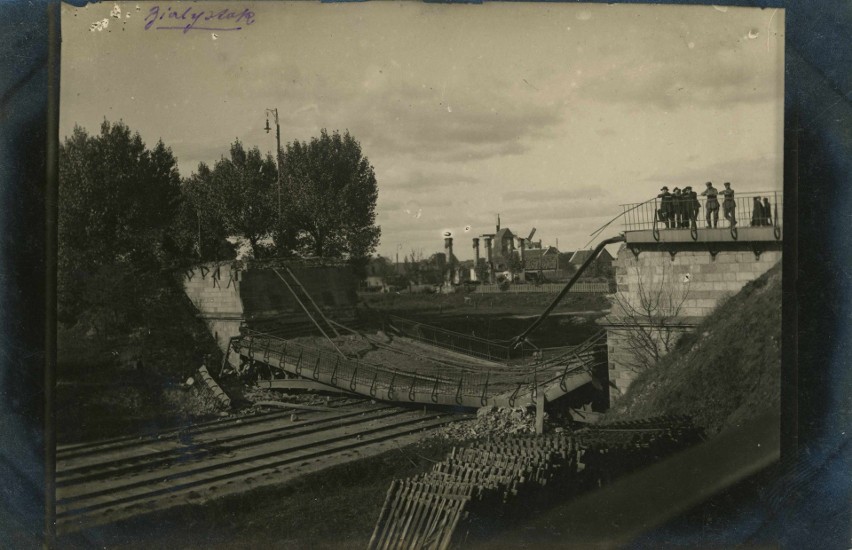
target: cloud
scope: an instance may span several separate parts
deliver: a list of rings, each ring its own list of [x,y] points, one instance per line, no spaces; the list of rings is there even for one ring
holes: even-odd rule
[[[776,96],[775,82],[768,82],[762,71],[752,71],[748,66],[723,57],[713,64],[696,63],[687,61],[681,63],[649,62],[636,65],[624,63],[597,79],[589,80],[580,87],[579,93],[585,98],[605,102],[617,102],[651,106],[664,110],[673,110],[694,105],[728,106],[733,103],[755,103],[774,100]]]
[[[585,186],[580,187],[534,191],[512,191],[502,194],[503,202],[519,203],[517,202],[539,204],[543,202],[560,201],[566,201],[574,199],[587,199],[598,197],[603,193],[603,189],[599,186]]]
[[[703,186],[705,181],[713,181],[718,185],[725,181],[730,181],[735,189],[757,191],[763,191],[780,190],[783,186],[783,168],[780,158],[770,155],[753,158],[739,158],[727,159],[703,166],[697,166],[675,172],[668,171],[655,173],[644,180],[662,184],[687,184]]]
[[[778,53],[783,44],[783,34],[766,44],[746,38],[755,26],[764,26],[771,14],[754,10],[738,12],[740,19],[721,25],[707,24],[721,16],[717,13],[695,10],[690,18],[662,24],[651,36],[641,28],[628,25],[620,36],[608,41],[600,41],[591,46],[589,55],[597,57],[599,63],[588,70],[578,89],[579,96],[597,101],[651,106],[668,111],[696,105],[728,106],[734,103],[756,103],[777,99],[780,81],[775,81],[780,58]],[[648,47],[652,39],[662,47]]]
[[[523,223],[535,225],[553,222],[567,226],[574,224],[576,220],[587,219],[594,219],[607,216],[616,216],[620,211],[619,207],[614,207],[611,201],[596,199],[592,199],[584,201],[548,202],[541,204],[508,209],[505,214],[505,219],[523,220]]]
[[[382,183],[383,189],[387,190],[413,192],[424,192],[429,193],[433,192],[436,188],[440,188],[462,184],[474,184],[479,183],[480,179],[459,173],[436,170],[427,173],[421,170],[414,170],[404,175],[398,176],[385,174]]]
[[[534,138],[549,137],[562,120],[561,105],[534,102],[523,96],[514,98],[512,93],[489,91],[480,95],[467,89],[442,98],[440,91],[399,81],[386,90],[377,91],[371,96],[360,99],[361,105],[348,108],[353,117],[353,124],[363,129],[364,143],[387,153],[440,161],[457,162],[520,154],[528,150],[528,142]]]

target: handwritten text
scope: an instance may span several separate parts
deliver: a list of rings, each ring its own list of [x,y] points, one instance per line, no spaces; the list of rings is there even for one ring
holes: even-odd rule
[[[255,21],[255,13],[249,9],[233,10],[227,8],[219,10],[205,10],[195,7],[175,9],[170,6],[152,6],[144,19],[145,23],[144,30],[181,30],[184,34],[192,30],[219,31],[228,31],[241,30],[245,26],[252,25]]]

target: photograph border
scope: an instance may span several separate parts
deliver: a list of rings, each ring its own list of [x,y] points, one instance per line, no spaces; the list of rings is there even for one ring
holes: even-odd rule
[[[841,50],[845,31],[852,25],[849,13],[834,13],[827,2],[793,3],[777,2],[725,2],[734,7],[786,8],[784,190],[786,227],[783,254],[783,304],[781,468],[761,485],[785,511],[766,511],[762,528],[794,547],[798,542],[827,547],[850,546],[848,494],[849,448],[848,442],[850,373],[845,359],[849,356],[850,281],[846,266],[852,265],[848,227],[834,215],[852,211],[849,123],[849,68]],[[41,1],[36,8],[21,3],[1,6],[3,24],[14,38],[6,47],[17,62],[4,66],[3,120],[2,191],[4,226],[9,228],[0,260],[3,278],[2,307],[4,361],[2,367],[3,412],[9,433],[3,444],[4,484],[21,497],[14,502],[2,501],[4,539],[26,546],[52,540],[54,416],[56,272],[57,163],[60,38],[58,2]],[[652,2],[656,4],[710,5],[706,2]],[[756,510],[759,490],[746,493]],[[794,492],[805,482],[809,491]],[[665,538],[665,529],[654,532]]]

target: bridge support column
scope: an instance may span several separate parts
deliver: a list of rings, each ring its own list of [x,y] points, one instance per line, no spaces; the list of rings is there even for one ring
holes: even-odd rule
[[[691,331],[713,312],[719,303],[740,291],[746,283],[758,278],[781,260],[781,243],[776,241],[771,227],[743,227],[742,238],[746,236],[745,229],[765,232],[765,239],[752,242],[721,240],[729,232],[701,229],[698,235],[702,240],[693,242],[689,232],[671,230],[659,232],[661,242],[657,242],[640,231],[626,233],[626,245],[621,248],[614,263],[617,286],[612,312],[597,323],[607,328],[609,382],[616,387],[610,389],[610,404],[615,403],[626,391],[640,372],[655,362],[654,357],[672,348],[683,333]],[[751,249],[754,242],[765,248],[758,257]],[[650,352],[651,346],[657,348],[657,355]],[[655,311],[654,316],[642,312]],[[666,304],[665,310],[656,304]]]

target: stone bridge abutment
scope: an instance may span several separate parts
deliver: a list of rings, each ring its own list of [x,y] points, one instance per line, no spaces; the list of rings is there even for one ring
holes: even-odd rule
[[[611,313],[599,323],[607,329],[609,380],[615,387],[610,387],[610,403],[614,403],[629,387],[638,374],[672,349],[680,335],[692,330],[714,311],[717,306],[774,266],[781,258],[782,239],[780,227],[743,227],[734,232],[729,229],[666,229],[625,231],[625,240],[614,264],[617,286]]]

